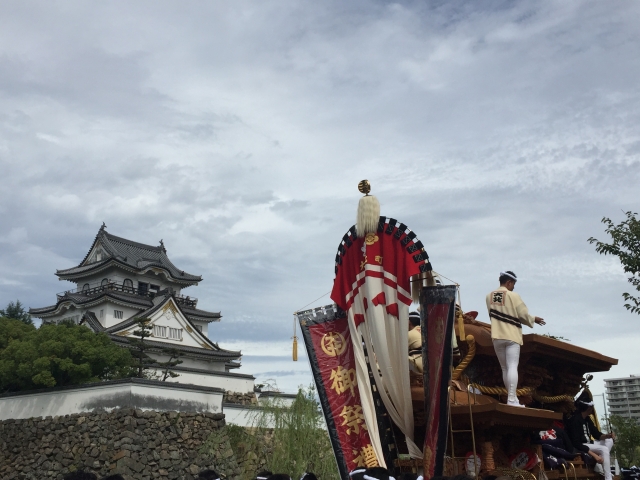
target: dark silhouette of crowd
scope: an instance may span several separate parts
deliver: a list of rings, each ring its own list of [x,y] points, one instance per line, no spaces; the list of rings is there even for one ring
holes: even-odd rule
[[[396,479],[386,468],[379,467],[356,469],[349,474],[350,480],[423,480],[423,477],[414,473],[403,473]],[[98,476],[93,473],[81,471],[77,471],[64,476],[64,480],[124,480],[123,476],[119,474],[110,475],[99,479]],[[293,480],[289,474],[283,473],[274,473],[265,470],[260,472],[256,475],[255,480]],[[198,473],[197,480],[221,480],[221,476],[215,470],[207,469]],[[450,477],[433,477],[432,480],[474,480],[466,475],[457,475]],[[318,480],[317,476],[313,473],[309,472],[305,472],[299,480]]]

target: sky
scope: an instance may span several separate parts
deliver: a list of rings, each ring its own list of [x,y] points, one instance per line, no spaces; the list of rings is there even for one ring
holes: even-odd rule
[[[569,338],[571,342],[619,359],[619,365],[592,381],[594,394],[603,392],[602,379],[640,373],[638,316],[625,311],[621,294],[630,288],[618,260],[597,254],[587,238],[607,239],[601,219],[623,220],[625,211],[638,211],[640,168],[640,35],[638,2],[496,1],[281,1],[235,2],[109,1],[4,2],[0,19],[0,306],[18,298],[29,307],[52,305],[56,294],[74,286],[55,277],[55,270],[75,266],[84,258],[103,220],[111,234],[154,245],[163,239],[170,258],[182,270],[205,277],[202,283],[185,291],[204,309],[223,312],[222,322],[210,325],[210,337],[228,349],[243,349],[243,371],[289,392],[312,381],[303,347],[297,364],[290,360],[294,310],[332,303],[326,294],[332,288],[335,252],[342,236],[355,221],[359,180],[369,179],[385,215],[405,222],[425,245],[435,270],[460,284],[463,309],[480,311],[479,320],[488,320],[483,298],[496,286],[500,270],[513,269],[520,279],[516,288],[532,312],[548,322],[534,331]]]

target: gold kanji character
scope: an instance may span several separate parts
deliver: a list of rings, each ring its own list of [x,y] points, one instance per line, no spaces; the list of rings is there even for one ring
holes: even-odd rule
[[[378,262],[381,266],[383,262],[383,257],[379,255],[376,255],[375,257],[375,261]]]
[[[367,429],[362,411],[362,407],[359,405],[356,406],[344,406],[342,411],[340,415],[343,419],[342,426],[347,425],[347,434],[355,433],[359,435],[361,426],[365,430]]]
[[[353,450],[353,454],[358,456],[352,461],[355,463],[354,467],[365,467],[370,468],[375,467],[379,465],[375,453],[371,444],[367,444],[367,445],[361,448],[359,453],[358,450]]]
[[[367,263],[368,262],[367,255],[364,255],[364,259],[360,262],[360,266],[361,270],[364,270],[365,266]]]
[[[330,379],[332,382],[331,389],[335,390],[338,395],[340,395],[350,389],[352,395],[354,395],[354,389],[357,385],[356,373],[355,369],[346,369],[340,366],[335,370],[332,369]]]

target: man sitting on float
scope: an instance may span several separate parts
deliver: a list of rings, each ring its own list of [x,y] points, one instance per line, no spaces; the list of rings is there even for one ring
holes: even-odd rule
[[[610,457],[610,453],[614,442],[615,436],[613,433],[605,434],[598,430],[590,417],[595,413],[592,396],[587,392],[583,392],[583,394],[575,401],[576,411],[565,423],[565,428],[570,439],[576,449],[590,455],[595,459],[597,463],[603,465],[599,469],[604,476],[605,480],[612,480]]]
[[[519,403],[516,393],[518,381],[518,368],[520,352],[520,348],[523,343],[522,326],[523,324],[533,328],[534,324],[545,325],[543,318],[531,316],[526,306],[519,294],[513,292],[517,279],[517,275],[513,271],[500,272],[499,281],[501,286],[487,295],[486,302],[491,322],[491,335],[495,351],[502,369],[503,379],[508,395],[506,404],[517,407],[525,407]]]
[[[420,312],[414,311],[409,313],[408,351],[410,370],[414,372],[423,373],[422,350],[422,337],[420,323]]]

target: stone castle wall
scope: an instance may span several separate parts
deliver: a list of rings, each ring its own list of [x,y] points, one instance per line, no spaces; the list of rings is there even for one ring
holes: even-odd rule
[[[254,392],[246,393],[227,391],[224,393],[223,402],[225,403],[245,406],[250,405],[258,405],[258,400]]]
[[[64,474],[79,469],[96,473],[99,477],[120,472],[127,480],[132,479],[190,480],[195,478],[200,470],[212,468],[223,474],[230,480],[235,480],[241,472],[223,428],[225,423],[224,415],[220,413],[188,413],[145,411],[130,409],[122,409],[109,412],[86,413],[51,417],[0,421],[0,478],[10,480],[52,479],[61,480]]]

